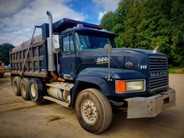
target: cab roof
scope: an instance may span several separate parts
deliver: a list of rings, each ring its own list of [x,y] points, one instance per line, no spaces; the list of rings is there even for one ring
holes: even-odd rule
[[[109,31],[104,31],[91,28],[85,27],[79,27],[75,28],[71,28],[66,30],[61,33],[62,34],[74,32],[79,32],[81,34],[96,35],[105,36],[113,38],[117,36],[116,34],[108,32]]]
[[[54,23],[53,24],[53,32],[62,32],[62,31],[67,29],[68,28],[72,28],[76,26],[78,25],[76,24],[82,24],[84,28],[85,27],[96,29],[101,29],[101,26],[99,25],[92,24],[84,22],[74,20],[65,18],[62,19]]]

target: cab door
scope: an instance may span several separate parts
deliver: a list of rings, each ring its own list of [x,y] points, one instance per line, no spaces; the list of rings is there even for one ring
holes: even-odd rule
[[[69,80],[73,80],[75,77],[74,68],[75,70],[75,49],[73,41],[73,37],[72,33],[68,33],[68,34],[62,36],[61,39],[61,49],[60,64],[61,70],[60,68],[60,73],[62,77]]]

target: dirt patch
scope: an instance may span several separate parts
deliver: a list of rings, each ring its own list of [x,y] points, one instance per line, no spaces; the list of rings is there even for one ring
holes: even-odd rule
[[[31,105],[33,106],[25,107],[20,107],[8,110],[2,111],[0,111],[0,113],[5,113],[18,111],[23,110],[28,110],[32,108],[37,107],[37,105]]]
[[[3,78],[0,78],[0,86],[4,85],[2,84],[10,83],[10,74],[9,73],[5,73]]]

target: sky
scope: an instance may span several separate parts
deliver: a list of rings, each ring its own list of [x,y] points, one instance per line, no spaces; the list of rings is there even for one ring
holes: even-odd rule
[[[40,25],[44,23],[48,23],[48,18],[46,14],[46,11],[50,11],[52,14],[53,18],[53,22],[54,22],[63,18],[67,18],[76,20],[83,21],[95,24],[100,24],[100,22],[104,14],[110,11],[115,11],[117,8],[120,0],[0,0],[0,44],[7,43],[9,43],[15,45],[15,46],[21,44],[22,42],[27,40],[31,38],[34,27],[34,25]],[[40,33],[38,30],[37,34]]]

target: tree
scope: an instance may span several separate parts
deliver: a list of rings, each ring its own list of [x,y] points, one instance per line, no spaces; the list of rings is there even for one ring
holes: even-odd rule
[[[10,61],[9,63],[9,50],[15,47],[13,45],[8,43],[3,43],[5,44],[1,44],[0,47],[0,61],[2,61],[5,65],[9,65]]]
[[[171,4],[172,8],[171,9],[171,26],[172,30],[171,34],[172,40],[171,50],[171,54],[173,57],[173,61],[175,65],[177,65],[184,66],[184,1],[182,0],[173,0],[173,2]]]
[[[110,12],[106,13],[103,17],[101,21],[101,26],[108,31],[111,31],[112,29],[112,18],[113,14],[110,10]]]
[[[152,50],[157,46],[159,47],[159,51],[167,54],[168,59],[170,64],[177,66],[179,65],[184,66],[184,0],[120,0],[117,10],[113,13],[110,14],[113,16],[109,16],[108,20],[111,22],[106,22],[106,26],[102,26],[104,27],[111,26],[106,30],[108,30],[119,35],[115,40],[117,47],[139,48]]]

